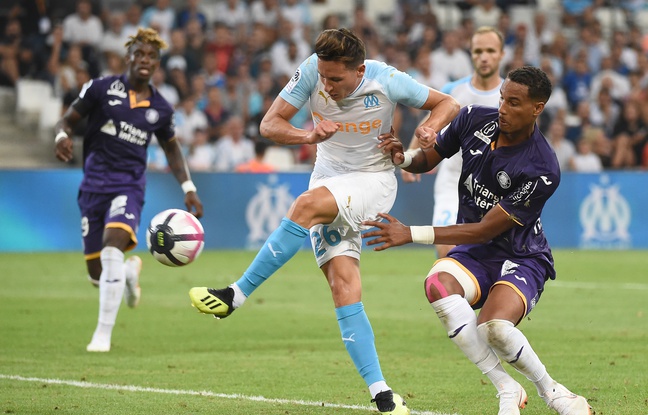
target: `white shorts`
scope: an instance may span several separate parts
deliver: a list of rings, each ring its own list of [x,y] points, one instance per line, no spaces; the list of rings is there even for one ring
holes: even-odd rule
[[[462,165],[462,160],[461,153],[459,152],[450,158],[442,161],[438,167],[434,184],[434,205],[432,223],[433,226],[443,226],[455,224],[457,219],[459,201],[458,192],[458,184],[461,173]]]
[[[362,246],[361,231],[369,229],[361,223],[367,220],[378,220],[377,213],[388,213],[393,206],[397,193],[397,181],[393,170],[383,172],[357,172],[335,176],[326,176],[316,173],[312,173],[309,185],[309,189],[325,186],[333,195],[338,205],[338,215],[332,223],[316,225],[310,229],[311,242],[317,263],[320,267],[334,257],[344,255],[359,259]]]

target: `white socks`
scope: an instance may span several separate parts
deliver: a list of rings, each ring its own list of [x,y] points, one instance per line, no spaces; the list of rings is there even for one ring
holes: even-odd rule
[[[474,311],[462,296],[455,294],[436,301],[431,304],[442,324],[446,329],[450,338],[468,358],[472,362],[490,379],[499,392],[504,390],[516,381],[507,373],[500,363],[499,358],[478,332],[476,324],[477,318]]]
[[[236,283],[232,283],[230,286],[233,290],[234,291],[234,295],[232,303],[233,308],[236,309],[243,305],[243,304],[247,298],[247,297]]]
[[[99,311],[98,324],[93,336],[91,343],[87,346],[87,351],[109,351],[112,332],[123,296],[126,280],[124,264],[124,253],[117,248],[113,247],[106,247],[102,249],[100,256],[102,268],[99,285]]]
[[[376,395],[381,392],[391,390],[391,388],[387,385],[385,381],[379,381],[369,385],[369,391],[372,398],[373,399],[375,399]]]
[[[502,359],[511,365],[528,379],[535,384],[539,394],[542,396],[547,390],[551,388],[554,382],[552,378],[547,373],[546,369],[522,332],[513,325],[510,321],[502,320],[492,320],[482,324],[477,329],[482,339],[491,339],[490,346]]]

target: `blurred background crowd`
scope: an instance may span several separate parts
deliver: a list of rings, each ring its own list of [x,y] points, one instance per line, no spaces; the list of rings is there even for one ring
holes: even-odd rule
[[[648,165],[648,6],[643,0],[610,1],[598,0],[461,1],[389,0],[359,2],[327,0],[2,0],[0,7],[0,87],[13,88],[23,79],[44,81],[51,85],[54,97],[62,102],[62,111],[76,98],[82,85],[91,78],[124,72],[124,44],[139,26],[156,28],[169,45],[152,82],[176,110],[177,133],[192,171],[261,171],[309,169],[315,158],[314,146],[278,147],[259,135],[259,124],[266,110],[303,60],[311,54],[315,37],[322,29],[348,27],[360,35],[367,45],[367,58],[385,61],[429,86],[439,89],[445,84],[473,73],[469,49],[470,37],[476,28],[486,25],[497,27],[505,38],[505,56],[501,66],[501,76],[522,65],[536,65],[548,73],[555,89],[539,122],[542,130],[556,151],[563,170],[594,172],[609,169],[647,169]],[[422,113],[404,107],[397,110],[393,129],[407,146]],[[154,142],[149,151],[149,169],[166,170],[164,154]],[[304,107],[291,122],[300,128],[311,128],[310,112]],[[81,138],[83,125],[76,133]]]

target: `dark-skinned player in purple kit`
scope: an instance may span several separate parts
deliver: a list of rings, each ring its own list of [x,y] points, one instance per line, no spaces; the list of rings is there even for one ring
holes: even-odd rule
[[[154,29],[141,29],[125,43],[127,68],[125,74],[94,79],[84,85],[79,95],[55,126],[55,154],[60,161],[69,162],[73,156],[73,141],[70,137],[74,128],[84,117],[88,117],[88,124],[83,141],[83,176],[77,199],[81,214],[83,246],[90,281],[99,288],[99,314],[97,327],[86,350],[90,352],[109,352],[111,347],[111,336],[122,299],[131,307],[138,306],[141,294],[139,276],[141,269],[141,259],[134,255],[125,260],[124,253],[138,245],[136,236],[144,203],[148,146],[155,135],[167,158],[169,167],[185,194],[184,201],[188,211],[200,218],[203,213],[203,208],[176,136],[173,119],[174,109],[149,82],[160,63],[160,51],[167,45]]]
[[[388,214],[379,215],[387,222],[369,221],[364,224],[378,228],[363,235],[378,251],[409,243],[457,245],[447,256],[436,261],[427,275],[424,285],[425,295],[451,339],[495,386],[499,400],[499,415],[518,415],[527,402],[527,394],[523,387],[508,374],[500,362],[507,362],[531,382],[547,406],[561,415],[591,415],[591,409],[584,397],[574,394],[551,377],[524,335],[516,326],[537,305],[547,280],[556,278],[553,257],[540,220],[542,209],[560,183],[560,170],[555,154],[535,123],[551,94],[552,86],[545,73],[538,68],[526,66],[510,72],[501,87],[499,108],[471,105],[465,106],[446,129],[421,141],[421,149],[404,151],[401,142],[385,135],[381,144],[384,151],[391,154],[393,162],[412,174],[431,171],[441,160],[462,151],[463,163],[459,184],[459,212],[456,226],[406,226]]]

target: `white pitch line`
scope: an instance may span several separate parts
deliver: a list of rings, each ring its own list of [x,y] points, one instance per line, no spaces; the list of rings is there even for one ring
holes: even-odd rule
[[[143,392],[164,394],[202,396],[230,399],[236,399],[252,401],[293,405],[304,406],[336,408],[354,410],[375,411],[375,407],[371,407],[358,405],[346,405],[330,403],[299,400],[280,399],[266,398],[262,396],[250,396],[239,394],[229,394],[217,393],[209,391],[203,391],[168,389],[145,387],[129,385],[104,384],[82,381],[28,377],[13,375],[0,374],[0,379],[4,379],[27,382],[33,382],[71,386],[75,387],[136,392]],[[420,415],[451,415],[443,413],[411,410],[411,414]]]

